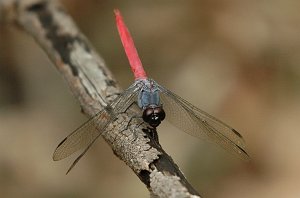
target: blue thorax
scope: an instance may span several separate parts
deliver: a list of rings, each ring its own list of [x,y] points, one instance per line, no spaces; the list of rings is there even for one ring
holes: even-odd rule
[[[142,87],[139,93],[137,103],[138,101],[138,105],[141,109],[145,109],[147,107],[156,107],[161,106],[160,101],[159,92],[160,92],[158,88],[156,83],[151,79],[146,79],[144,80],[140,80],[141,85]]]

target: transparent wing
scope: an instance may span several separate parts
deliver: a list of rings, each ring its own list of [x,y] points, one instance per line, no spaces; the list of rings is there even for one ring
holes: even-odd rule
[[[249,157],[245,150],[245,143],[241,135],[235,130],[221,121],[212,116],[198,108],[194,106],[188,102],[165,88],[158,84],[160,90],[162,94],[160,96],[164,110],[166,111],[166,119],[170,121],[174,125],[185,132],[191,135],[196,137],[205,139],[212,142],[216,143],[231,153],[236,154],[240,158],[245,160],[249,160]]]
[[[88,145],[99,135],[100,131],[100,130],[95,129],[98,127],[98,129],[103,129],[109,122],[111,115],[104,109],[83,124],[64,139],[57,147],[53,155],[53,160],[57,161],[65,158],[69,156],[75,152]]]
[[[63,159],[69,156],[84,147],[86,147],[85,151],[81,154],[83,155],[93,143],[101,134],[105,129],[108,124],[112,121],[117,113],[129,107],[136,99],[137,93],[139,88],[135,86],[132,86],[126,90],[120,95],[109,105],[90,119],[65,138],[57,147],[53,155],[53,158],[55,161]]]

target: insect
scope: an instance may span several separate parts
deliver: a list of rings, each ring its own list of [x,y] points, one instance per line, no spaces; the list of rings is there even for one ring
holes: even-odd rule
[[[119,10],[115,10],[116,22],[119,34],[133,73],[136,81],[127,89],[117,97],[114,101],[69,135],[58,145],[53,155],[53,160],[60,160],[65,158],[82,148],[86,148],[83,152],[74,162],[67,172],[68,173],[87,151],[100,135],[105,131],[107,126],[114,120],[119,113],[123,112],[131,105],[135,102],[142,111],[142,115],[143,121],[147,123],[154,128],[158,127],[165,118],[181,130],[193,136],[211,141],[219,145],[231,153],[235,154],[242,159],[248,160],[249,156],[245,150],[245,144],[243,138],[237,131],[221,121],[198,108],[162,86],[147,76],[140,59],[131,36],[124,22]]]

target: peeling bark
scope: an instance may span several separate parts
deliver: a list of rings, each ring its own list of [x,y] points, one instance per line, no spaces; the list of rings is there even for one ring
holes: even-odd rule
[[[0,3],[0,19],[12,22],[31,35],[44,50],[65,79],[74,95],[79,101],[83,111],[87,116],[91,117],[104,108],[122,91],[112,74],[107,68],[103,59],[98,55],[85,37],[80,31],[66,11],[56,1],[36,0],[5,0]],[[115,155],[127,164],[149,189],[151,197],[199,197],[199,195],[187,181],[169,155],[164,151],[159,143],[158,138],[157,131],[136,120],[129,122],[130,118],[135,115],[141,113],[139,109],[134,107],[129,110],[117,116],[116,121],[110,124],[105,132],[101,135],[104,139],[111,147]]]

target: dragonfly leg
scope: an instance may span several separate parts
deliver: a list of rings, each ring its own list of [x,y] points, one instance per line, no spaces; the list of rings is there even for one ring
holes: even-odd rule
[[[155,142],[159,143],[159,140],[158,135],[156,129],[157,128],[150,127],[146,127],[148,128],[143,131],[148,134],[148,136],[154,140]]]
[[[131,117],[126,125],[126,128],[125,126],[124,130],[128,130],[130,125],[133,123],[131,122],[137,119],[138,120],[142,120],[142,117],[137,115],[136,115]],[[133,140],[134,142],[137,138],[137,135],[136,128],[139,128],[141,124],[142,125],[144,122],[142,121],[136,124],[135,125],[132,131],[133,132],[134,140]]]
[[[138,137],[138,134],[136,129],[140,127],[140,125],[141,125],[145,122],[141,121],[139,124],[135,125],[135,127],[133,129],[133,134],[134,138],[133,141],[136,141]],[[141,119],[141,118],[142,117],[138,118]]]

